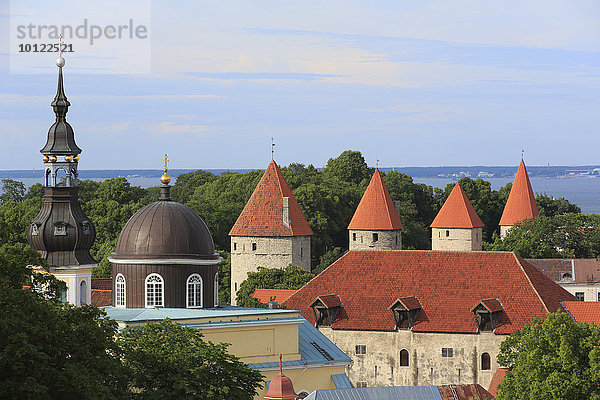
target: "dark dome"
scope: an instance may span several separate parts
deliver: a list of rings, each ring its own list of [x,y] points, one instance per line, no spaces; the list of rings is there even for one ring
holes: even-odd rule
[[[202,219],[193,211],[185,205],[169,200],[160,200],[144,207],[134,214],[125,225],[119,236],[115,252],[112,256],[113,259],[201,259],[208,260],[217,259],[219,254],[215,255],[213,239],[208,228]]]

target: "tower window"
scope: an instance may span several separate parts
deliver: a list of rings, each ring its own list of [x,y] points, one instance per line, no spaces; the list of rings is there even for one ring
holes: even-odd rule
[[[257,249],[257,245],[256,243],[252,243],[252,251],[256,251]]]
[[[237,248],[237,244],[235,241],[233,244],[233,250],[235,251]]]
[[[449,237],[450,235],[450,231],[448,230],[446,230],[446,237]]]
[[[87,304],[88,303],[87,298],[87,282],[84,280],[83,279],[80,283],[80,304],[83,305]]]
[[[90,224],[90,222],[88,221],[84,221],[82,222],[83,234],[85,235],[89,235],[91,231]]]
[[[367,382],[363,381],[359,381],[357,382],[356,383],[356,388],[366,388],[367,386]]]
[[[67,224],[64,222],[56,222],[54,225],[54,235],[57,236],[66,236],[67,234],[66,230]]]
[[[30,226],[32,226],[32,230],[31,232],[32,236],[36,236],[39,235],[39,228],[38,224],[35,223]]]
[[[353,240],[354,241],[356,241],[356,233],[354,233],[352,234]]]
[[[300,257],[302,260],[303,256],[303,249],[304,248],[300,247]]]
[[[356,345],[355,348],[355,354],[359,354],[362,355],[366,354],[366,345]]]
[[[373,233],[373,242],[377,242],[378,240],[378,233]]]
[[[453,348],[442,348],[442,357],[449,358],[453,357]]]
[[[146,307],[164,307],[164,279],[158,274],[154,273],[147,276],[145,284],[146,288]]]
[[[396,247],[398,244],[398,239],[399,239],[398,235],[396,235],[395,240]]]
[[[202,307],[203,293],[203,284],[201,276],[198,274],[193,274],[188,277],[187,282],[187,307],[189,308]]]
[[[404,349],[403,348],[400,352],[400,366],[404,366],[405,367],[409,366],[409,354],[408,350]]]
[[[489,353],[486,352],[481,355],[481,369],[484,370],[490,370],[491,368],[491,359]]]
[[[123,275],[122,274],[118,274],[116,278],[115,306],[118,307],[125,307],[125,299],[126,281]]]

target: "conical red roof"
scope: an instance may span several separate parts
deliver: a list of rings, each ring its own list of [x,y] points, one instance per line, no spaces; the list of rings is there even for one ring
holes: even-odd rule
[[[354,230],[395,230],[404,228],[400,218],[378,169],[377,168],[361,200],[347,229]]]
[[[299,396],[295,393],[291,379],[284,375],[282,371],[282,356],[280,352],[279,356],[280,360],[280,371],[278,375],[271,380],[265,399],[272,400],[295,400]]]
[[[523,220],[537,217],[539,213],[535,198],[526,169],[524,162],[521,161],[516,175],[506,204],[499,224],[501,226],[511,226],[515,223]]]
[[[314,235],[312,231],[278,166],[275,162],[271,161],[249,200],[229,233],[230,236],[297,236]],[[289,197],[289,227],[284,225],[283,214],[283,197]]]
[[[484,225],[473,207],[459,183],[457,183],[431,225],[432,228],[474,228],[483,227]]]

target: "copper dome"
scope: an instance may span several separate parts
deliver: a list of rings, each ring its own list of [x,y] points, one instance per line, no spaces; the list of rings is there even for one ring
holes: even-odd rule
[[[187,206],[170,200],[162,198],[158,201],[144,207],[134,214],[125,225],[119,236],[115,251],[111,258],[116,260],[135,259],[193,259],[214,260],[218,259],[218,254],[215,254],[213,240],[208,228],[202,219]]]

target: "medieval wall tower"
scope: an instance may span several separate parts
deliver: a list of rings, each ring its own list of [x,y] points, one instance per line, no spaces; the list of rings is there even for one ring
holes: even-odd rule
[[[506,204],[500,222],[500,237],[504,238],[510,229],[516,222],[537,217],[539,213],[537,205],[524,162],[521,160]]]

